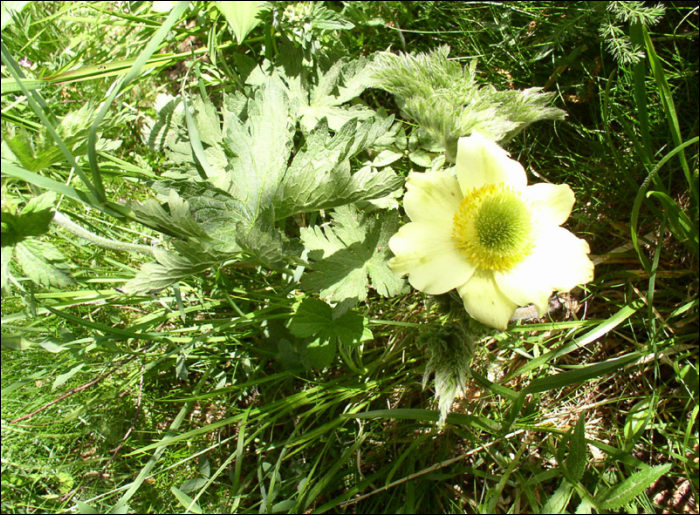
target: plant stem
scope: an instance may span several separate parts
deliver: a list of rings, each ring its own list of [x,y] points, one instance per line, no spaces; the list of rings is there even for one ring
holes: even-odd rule
[[[77,224],[57,210],[54,215],[54,221],[74,234],[93,243],[98,246],[109,249],[114,250],[133,252],[144,254],[153,255],[153,248],[149,246],[118,241],[105,238],[97,235]]]

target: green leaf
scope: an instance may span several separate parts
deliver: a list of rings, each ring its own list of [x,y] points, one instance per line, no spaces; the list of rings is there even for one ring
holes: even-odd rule
[[[85,363],[80,363],[72,367],[69,371],[59,375],[54,381],[52,389],[54,390],[58,388],[64,384],[69,380],[82,369]]]
[[[157,192],[159,200],[169,202],[170,191],[175,190],[181,198],[187,199],[190,212],[195,221],[211,241],[212,246],[221,252],[237,252],[241,247],[236,243],[237,233],[237,226],[241,221],[250,224],[256,215],[248,209],[244,203],[234,197],[229,193],[207,182],[161,180],[153,184],[152,188]],[[158,223],[158,219],[149,219]],[[174,229],[183,225],[178,224]],[[144,217],[144,221],[150,220]]]
[[[305,338],[314,336],[329,337],[338,337],[343,344],[351,345],[359,341],[363,334],[363,317],[356,312],[351,310],[334,319],[334,310],[326,303],[318,299],[308,298],[301,303],[292,319],[290,330],[297,337]]]
[[[289,329],[292,334],[300,338],[315,338],[307,345],[307,354],[312,364],[319,368],[329,366],[335,354],[337,340],[346,345],[353,345],[360,342],[364,333],[363,317],[354,311],[348,311],[341,315],[336,317],[333,309],[326,303],[318,299],[306,298],[300,305],[291,320]]]
[[[608,510],[614,510],[622,507],[626,505],[639,495],[656,480],[667,473],[671,468],[673,464],[668,464],[662,465],[642,470],[635,473],[621,483],[613,487],[597,496],[598,505],[603,509]]]
[[[686,246],[687,250],[692,254],[697,255],[699,250],[700,241],[699,236],[699,231],[697,225],[693,223],[691,219],[670,196],[662,192],[656,191],[651,191],[647,193],[647,197],[653,197],[657,199],[661,202],[673,235],[679,242]]]
[[[581,514],[581,515],[593,513],[593,509],[597,510],[597,506],[588,498],[583,498],[574,511],[575,514]]]
[[[188,242],[176,241],[172,242],[175,252],[167,251],[160,249],[154,249],[153,253],[157,262],[144,264],[134,278],[126,283],[125,290],[132,293],[145,294],[150,294],[163,289],[186,277],[199,273],[218,263],[223,262],[227,256],[219,253],[195,240]]]
[[[625,445],[624,449],[629,452],[640,438],[654,415],[654,407],[656,404],[653,397],[647,397],[637,402],[629,411],[625,419],[623,432],[625,441]]]
[[[82,501],[78,500],[77,499],[76,504],[78,511],[81,515],[90,515],[99,514],[100,511],[88,504]]]
[[[208,484],[208,479],[204,478],[198,478],[194,479],[188,480],[182,483],[180,487],[180,492],[188,493],[199,490]]]
[[[350,160],[378,140],[395,133],[393,117],[373,118],[359,123],[354,114],[332,135],[325,120],[307,134],[302,146],[291,161],[296,121],[300,109],[311,100],[320,106],[336,106],[351,100],[367,87],[367,60],[326,62],[313,70],[322,74],[307,83],[302,81],[301,55],[294,54],[299,62],[287,64],[279,75],[264,77],[261,68],[252,63],[249,72],[258,85],[248,99],[239,94],[226,96],[221,109],[222,121],[212,101],[195,97],[188,103],[166,95],[157,97],[157,120],[149,123],[142,136],[151,148],[165,152],[172,161],[180,165],[165,173],[170,178],[158,180],[152,186],[163,206],[151,199],[132,209],[141,222],[175,238],[172,246],[185,245],[190,256],[173,257],[177,253],[161,254],[157,263],[147,264],[127,288],[139,292],[153,292],[225,259],[250,259],[271,268],[284,269],[292,256],[298,256],[302,249],[287,239],[275,223],[295,214],[381,198],[400,188],[404,180],[390,170],[381,171],[368,167],[352,174]],[[393,293],[405,283],[395,277],[386,266],[387,254],[368,263],[364,272],[386,296]],[[298,91],[284,84],[283,79],[299,86]],[[381,236],[385,246],[389,236]]]
[[[171,491],[175,496],[180,503],[185,509],[188,512],[199,514],[203,513],[201,508],[195,501],[194,503],[192,498],[181,490],[174,486],[171,486]]]
[[[1,342],[1,346],[2,350],[24,350],[33,346],[37,343],[22,336],[7,336],[2,336]]]
[[[48,339],[40,342],[40,346],[49,352],[54,353],[58,353],[69,349],[66,347],[56,343],[49,339]]]
[[[559,488],[555,491],[542,507],[540,511],[542,513],[552,514],[567,513],[566,508],[573,492],[573,488],[571,484],[566,481],[563,481]]]
[[[70,285],[74,282],[68,271],[68,266],[65,258],[61,252],[50,243],[29,239],[18,243],[15,247],[15,255],[18,263],[26,275],[34,282],[43,286],[50,286],[65,287]]]
[[[187,359],[185,355],[181,354],[177,357],[176,366],[176,376],[179,380],[186,381],[188,377],[189,373],[187,366]]]
[[[30,3],[29,1],[3,1],[0,8],[0,28],[3,29],[9,24],[13,21],[13,16],[15,16],[23,10],[26,5]]]
[[[149,143],[160,141],[172,152],[171,156],[194,167],[193,151],[198,155],[198,162],[207,172],[206,181],[197,175],[188,175],[184,181],[160,180],[152,186],[168,204],[168,212],[153,200],[134,208],[141,221],[173,236],[191,238],[189,242],[173,241],[173,247],[181,254],[160,252],[156,256],[158,263],[146,264],[136,278],[127,284],[128,291],[147,293],[164,288],[183,278],[238,255],[243,250],[260,262],[271,268],[282,267],[288,254],[294,250],[272,223],[273,198],[286,170],[292,144],[293,129],[284,87],[277,79],[267,79],[247,104],[247,118],[241,119],[225,109],[223,132],[213,105],[208,101],[194,100],[195,116],[190,118],[188,132],[179,127],[162,132],[168,118],[177,115],[174,101],[168,99],[159,112],[161,120],[153,124],[147,136]]]
[[[0,81],[0,94],[3,95],[13,93],[21,92],[22,89],[14,78],[10,77],[8,78],[2,78]],[[30,90],[42,88],[48,84],[48,82],[40,79],[34,79],[26,78],[21,80],[26,89]]]
[[[332,130],[337,131],[351,119],[364,119],[371,118],[375,113],[369,108],[363,105],[345,106],[341,105],[359,96],[371,83],[371,70],[368,66],[370,61],[366,58],[361,57],[355,60],[339,60],[334,63],[326,70],[318,69],[319,76],[315,86],[311,86],[308,98],[308,103],[302,102],[299,110],[301,128],[307,132],[314,128],[324,117]]]
[[[327,329],[332,323],[332,308],[326,303],[316,299],[308,298],[302,301],[293,318],[290,326],[290,330],[296,337],[307,338],[313,336],[319,332]]]
[[[255,98],[248,102],[248,118],[244,122],[233,116],[227,117],[226,130],[224,140],[228,148],[235,156],[229,161],[232,168],[229,191],[233,197],[242,201],[255,216],[263,208],[271,205],[277,189],[283,178],[291,152],[294,127],[289,115],[289,105],[284,88],[277,79],[270,79],[255,93]]]
[[[306,346],[306,353],[311,365],[319,369],[323,369],[331,365],[336,353],[336,342],[335,338],[329,337],[324,338],[320,337],[315,339]]]
[[[293,513],[297,512],[298,502],[290,499],[289,499],[278,502],[271,507],[271,513]]]
[[[226,192],[206,183],[196,183],[164,180],[154,184],[154,189],[161,193],[160,198],[168,198],[169,213],[153,200],[134,207],[140,221],[169,234],[188,237],[188,241],[173,240],[172,244],[176,252],[154,251],[157,263],[146,263],[135,278],[126,285],[126,290],[138,293],[152,293],[168,286],[186,277],[228,260],[240,257],[243,250],[254,260],[270,268],[282,268],[289,255],[298,255],[301,251],[299,245],[292,244],[274,227],[269,209],[263,210],[255,219],[246,206]],[[190,199],[185,203],[179,194]]]
[[[372,285],[382,296],[389,297],[399,294],[405,287],[405,281],[397,277],[389,268],[387,264],[391,256],[387,241],[398,229],[398,213],[385,213],[380,215],[359,213],[353,205],[337,208],[332,216],[333,222],[332,227],[322,227],[302,228],[301,238],[307,248],[311,250],[310,257],[314,262],[312,271],[303,276],[300,286],[311,291],[318,291],[323,297],[328,297],[333,301],[341,301],[351,298],[362,300],[366,299],[369,285],[368,275]]]
[[[220,178],[223,172],[213,167],[209,163],[208,156],[204,148],[200,137],[200,133],[188,103],[187,98],[183,98],[184,107],[187,132],[193,155],[194,162],[199,172],[203,174],[208,180],[213,182]],[[209,120],[205,117],[200,117],[199,122],[204,124],[205,130],[210,130],[214,132],[219,129],[219,123],[217,118],[215,121],[215,129],[206,125]]]
[[[158,119],[149,123],[143,134],[149,146],[158,151],[164,151],[174,163],[186,165],[184,171],[169,172],[164,175],[180,180],[185,185],[174,185],[175,181],[169,181],[167,189],[174,189],[191,204],[193,195],[204,194],[196,189],[214,188],[219,191],[215,196],[221,200],[222,193],[238,203],[234,210],[238,220],[254,221],[263,208],[269,208],[285,173],[291,152],[294,129],[285,87],[278,78],[266,78],[243,109],[235,102],[236,96],[225,96],[222,125],[214,105],[208,100],[193,98],[194,116],[188,116],[185,110],[180,108],[180,99],[162,95],[157,98]],[[228,219],[225,224],[232,238],[235,233]],[[158,181],[151,187],[158,188]],[[211,191],[205,194],[212,197]],[[186,125],[185,118],[190,118]]]
[[[199,136],[202,142],[208,145],[216,145],[220,143],[224,137],[221,129],[219,116],[216,107],[208,98],[204,99],[198,96],[191,102],[195,112],[195,118],[199,133]]]
[[[189,203],[181,198],[175,190],[170,190],[168,196],[168,212],[159,203],[152,199],[147,199],[142,205],[134,204],[130,205],[133,211],[139,221],[161,232],[181,237],[188,237],[206,239],[210,238],[204,229],[198,225],[191,213]]]
[[[403,186],[403,180],[392,171],[374,171],[371,167],[366,167],[353,174],[350,173],[350,164],[349,159],[370,145],[381,134],[389,130],[393,122],[393,117],[382,120],[371,120],[360,123],[353,121],[347,123],[332,137],[325,122],[321,122],[307,137],[305,149],[296,154],[277,192],[275,203],[275,217],[279,220],[298,213],[332,208],[351,203],[381,198]]]
[[[324,30],[348,30],[354,28],[354,24],[344,18],[339,14],[334,11],[323,6],[322,2],[312,2],[311,5],[312,9],[311,16],[311,27]]]
[[[142,131],[142,140],[153,150],[159,152],[163,152],[166,148],[175,144],[177,137],[177,133],[173,129],[181,125],[184,119],[184,110],[182,101],[182,97],[174,97],[168,94],[162,93],[156,97],[155,108],[157,115],[157,120],[148,120],[145,124]]]
[[[408,156],[411,161],[418,166],[424,168],[429,168],[432,163],[432,156],[427,152],[421,149],[417,149],[410,152]]]
[[[265,2],[259,1],[218,1],[214,4],[224,15],[239,45],[243,42],[245,38],[261,21],[257,16],[262,10],[266,8]]]
[[[358,344],[365,339],[366,334],[364,324],[364,319],[361,315],[354,311],[349,311],[333,321],[333,330],[340,342],[346,345],[354,345]]]
[[[284,268],[290,255],[299,255],[303,250],[300,244],[290,242],[274,225],[272,210],[268,209],[261,213],[251,226],[244,222],[237,224],[236,241],[246,253],[260,263],[269,268]]]
[[[52,192],[47,192],[29,200],[22,210],[20,215],[24,218],[23,222],[26,226],[24,233],[27,236],[38,236],[46,232],[53,216],[54,206],[56,202],[56,194]]]
[[[585,423],[583,413],[579,418],[569,440],[569,452],[564,464],[569,475],[568,479],[572,483],[576,483],[581,479],[584,473],[587,460],[585,434]]]
[[[640,359],[641,355],[637,352],[615,359],[611,359],[603,362],[585,366],[573,370],[534,380],[530,384],[524,391],[529,394],[542,392],[574,384],[580,383],[587,380],[599,377],[624,367]]]
[[[47,192],[28,201],[20,213],[16,215],[5,211],[2,212],[2,238],[1,243],[3,247],[14,245],[28,237],[32,237],[39,236],[46,233],[53,218],[56,195],[52,192]]]
[[[275,71],[285,82],[290,103],[293,107],[303,132],[307,135],[324,118],[332,130],[337,131],[351,119],[369,119],[375,115],[374,111],[362,103],[356,103],[350,106],[344,105],[361,95],[368,87],[373,85],[371,59],[363,57],[357,59],[337,58],[333,60],[326,58],[317,58],[310,67],[306,66],[303,53],[287,40],[282,39],[279,44],[279,54],[276,61]]]
[[[242,82],[248,85],[257,87],[263,84],[269,75],[265,73],[262,68],[254,58],[244,54],[237,53],[233,53],[232,57],[236,72]],[[225,97],[225,105],[226,109],[241,119],[245,108],[247,104],[247,99],[241,92],[237,92]]]

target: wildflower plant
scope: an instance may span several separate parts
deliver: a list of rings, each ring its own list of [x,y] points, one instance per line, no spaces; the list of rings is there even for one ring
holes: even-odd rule
[[[532,303],[542,316],[553,290],[567,291],[593,277],[587,244],[560,227],[573,208],[573,194],[567,186],[539,185],[528,187],[524,169],[494,142],[506,141],[535,121],[564,118],[563,111],[547,106],[553,96],[536,89],[501,91],[477,83],[475,60],[465,67],[448,58],[449,47],[416,56],[384,53],[353,59],[294,43],[298,35],[293,30],[279,40],[277,57],[258,63],[241,53],[234,56],[240,88],[215,100],[198,94],[158,95],[155,105],[156,117],[147,119],[142,133],[144,144],[167,157],[170,167],[149,184],[156,197],[127,205],[130,216],[165,235],[165,245],[146,247],[87,239],[102,246],[152,254],[153,258],[124,287],[131,294],[153,294],[213,267],[260,266],[290,276],[306,294],[316,294],[335,307],[330,312],[322,301],[300,303],[290,323],[291,337],[301,338],[302,362],[321,368],[330,365],[338,350],[350,366],[351,353],[369,334],[352,307],[374,291],[386,298],[406,292],[405,274],[413,287],[430,294],[441,294],[456,288],[471,318],[502,331],[516,307]],[[465,388],[468,351],[455,362],[452,344],[426,346],[430,357],[425,379],[434,371],[442,423],[455,396]],[[393,117],[364,105],[358,98],[368,87],[378,87],[395,94],[406,115],[418,121],[418,130],[408,136]],[[403,206],[411,222],[400,227],[399,216],[395,199],[405,181],[389,167],[404,154],[432,171],[409,173]],[[327,210],[333,210],[326,224],[299,227],[296,238],[283,229],[288,221]],[[470,350],[476,333],[470,329],[447,337]],[[59,212],[55,221],[84,239],[87,234]],[[350,28],[323,24],[317,30]],[[572,257],[556,262],[562,252]],[[443,166],[457,159],[455,169]],[[430,341],[448,341],[439,335]]]
[[[405,225],[389,240],[394,255],[388,264],[399,277],[407,274],[412,287],[436,296],[457,289],[469,317],[495,329],[504,330],[517,307],[533,304],[540,318],[546,313],[552,291],[568,291],[593,279],[593,264],[588,257],[590,250],[587,243],[561,227],[568,217],[574,204],[574,194],[567,185],[540,184],[528,186],[524,168],[494,142],[475,131],[470,136],[459,139],[456,165],[452,171],[412,172],[407,179],[404,207],[411,221]],[[432,335],[427,340],[438,344],[429,345],[430,360],[423,383],[430,372],[435,372],[435,393],[439,401],[442,423],[453,400],[465,386],[467,365],[464,352],[455,352],[455,348],[471,348],[475,335],[461,329],[447,337]]]
[[[588,257],[589,245],[561,227],[571,213],[575,195],[567,185],[540,184],[528,187],[524,168],[495,142],[507,141],[536,120],[562,120],[565,112],[547,105],[553,97],[537,88],[503,91],[477,84],[475,59],[466,68],[448,58],[449,47],[441,47],[431,53],[414,55],[384,53],[377,57],[375,79],[379,87],[395,94],[406,114],[445,151],[446,161],[456,161],[456,167],[426,172],[411,172],[407,179],[403,206],[410,220],[388,241],[394,256],[388,265],[399,276],[406,276],[413,287],[426,293],[438,295],[457,289],[468,316],[492,328],[504,330],[517,307],[533,304],[540,317],[546,312],[552,291],[568,291],[593,279],[593,265]],[[443,422],[452,401],[466,382],[464,353],[456,360],[452,345],[429,345],[430,361],[426,376],[433,371]],[[429,336],[428,341],[462,341],[469,348],[475,336],[469,332],[457,331],[458,337]]]
[[[644,490],[662,475],[697,477],[692,429],[697,422],[697,174],[696,99],[692,57],[698,39],[691,6],[615,2],[587,3],[297,2],[129,2],[107,9],[82,3],[3,2],[2,238],[3,348],[3,414],[3,488],[11,505],[39,506],[43,511],[158,511],[292,512],[445,510],[496,513],[507,497],[523,512],[660,511]],[[607,264],[587,290],[584,319],[577,318],[576,296],[552,297],[593,279],[589,245],[568,221],[577,200],[586,206],[586,232],[603,252],[594,262]],[[573,170],[569,186],[531,177],[511,152],[516,135],[534,168]],[[478,73],[485,66],[514,79],[501,91]],[[554,97],[568,103],[569,118],[548,135],[532,130],[565,118]],[[426,407],[420,385],[433,390],[436,400]],[[446,45],[423,54],[412,50],[437,41]],[[521,319],[546,316],[552,320],[520,326]],[[435,489],[437,477],[460,479]],[[589,96],[565,94],[584,85]],[[67,458],[57,474],[50,463]],[[545,86],[515,90],[514,83]]]

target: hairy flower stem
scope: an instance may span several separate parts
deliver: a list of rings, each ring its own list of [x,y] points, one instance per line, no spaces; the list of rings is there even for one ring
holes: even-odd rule
[[[97,235],[77,224],[60,212],[55,211],[53,220],[57,223],[77,236],[89,241],[94,244],[103,248],[114,250],[140,253],[153,256],[153,248],[149,246],[118,241],[105,238]]]

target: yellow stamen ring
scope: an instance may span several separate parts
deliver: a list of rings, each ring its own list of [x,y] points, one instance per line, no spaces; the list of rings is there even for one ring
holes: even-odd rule
[[[532,218],[529,207],[521,198],[520,193],[502,183],[489,185],[473,189],[467,193],[454,214],[452,236],[458,249],[478,268],[497,271],[509,271],[531,254],[534,244]]]

